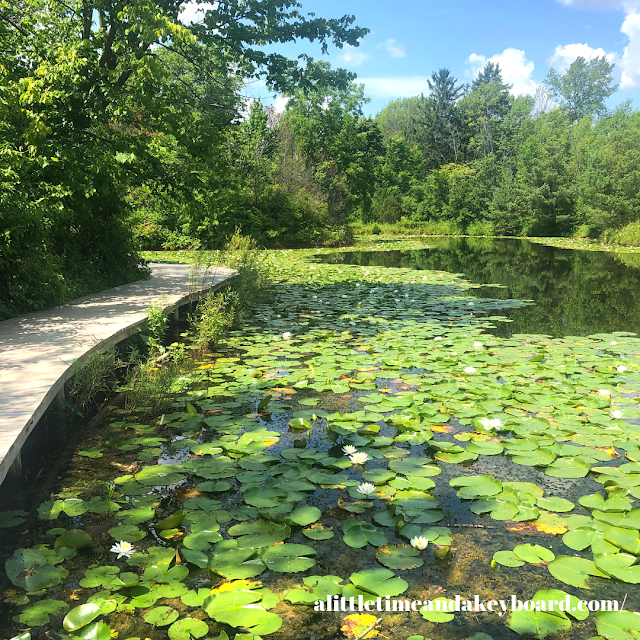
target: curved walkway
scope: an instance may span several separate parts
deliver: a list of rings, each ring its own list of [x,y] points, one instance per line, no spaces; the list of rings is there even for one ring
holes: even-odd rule
[[[12,464],[19,459],[20,450],[29,434],[80,363],[94,352],[102,351],[135,333],[146,322],[146,310],[154,303],[162,306],[167,314],[209,290],[217,288],[236,274],[230,269],[219,268],[203,274],[192,283],[189,265],[152,264],[152,278],[120,286],[75,300],[63,306],[14,318],[0,323],[0,483],[4,480]]]

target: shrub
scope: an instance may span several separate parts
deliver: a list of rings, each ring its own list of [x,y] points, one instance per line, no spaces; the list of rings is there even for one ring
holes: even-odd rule
[[[151,346],[157,348],[162,342],[165,336],[168,327],[169,319],[165,315],[162,308],[156,305],[152,305],[147,311],[147,318],[146,329],[150,336],[151,340]]]
[[[127,392],[125,398],[125,410],[130,411],[144,411],[150,414],[161,413],[169,408],[174,396],[174,390],[173,385],[179,373],[176,365],[172,362],[165,362],[159,367],[152,361],[139,364],[133,368],[128,377],[125,385],[120,389]]]
[[[494,228],[492,223],[488,221],[476,221],[468,225],[467,231],[467,235],[474,236],[490,236],[494,235]]]
[[[219,344],[225,339],[234,323],[239,297],[236,291],[227,291],[223,293],[209,293],[203,300],[198,307],[197,315],[193,323],[195,334],[194,344],[200,352],[205,352]]]
[[[619,244],[629,246],[640,246],[640,222],[635,222],[616,230],[609,230],[603,234],[603,240],[608,243]]]
[[[600,234],[598,228],[586,224],[582,224],[577,227],[572,235],[577,238],[597,238]]]

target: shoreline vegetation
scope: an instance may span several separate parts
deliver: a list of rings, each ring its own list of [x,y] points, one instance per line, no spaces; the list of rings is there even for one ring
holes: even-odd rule
[[[427,93],[392,101],[374,116],[366,113],[368,98],[355,73],[303,55],[292,61],[280,53],[264,54],[263,43],[318,42],[324,54],[330,46],[356,47],[368,31],[349,14],[333,20],[304,15],[286,0],[263,0],[246,20],[241,0],[215,5],[201,25],[180,21],[184,0],[141,12],[134,0],[86,5],[61,13],[59,2],[30,0],[18,11],[0,15],[2,107],[0,111],[0,320],[148,276],[139,252],[153,250],[220,250],[237,230],[263,247],[350,246],[355,234],[393,229],[449,235],[602,238],[607,244],[640,245],[640,112],[627,102],[610,111],[605,104],[616,91],[613,63],[604,57],[578,58],[561,72],[552,69],[534,96],[515,96],[499,65],[489,61],[471,82],[459,82],[444,65],[430,74]],[[283,112],[242,95],[249,79],[259,79],[287,102]],[[101,17],[93,30],[91,15]]]

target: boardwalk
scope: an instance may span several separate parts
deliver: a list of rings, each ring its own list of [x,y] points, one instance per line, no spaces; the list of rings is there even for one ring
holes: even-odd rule
[[[78,365],[94,351],[101,351],[135,333],[146,320],[146,311],[153,303],[160,304],[168,314],[188,301],[191,296],[216,287],[233,276],[234,271],[218,268],[190,285],[190,267],[185,265],[153,264],[152,269],[153,276],[149,280],[139,281],[75,300],[64,306],[17,317],[0,323],[0,483],[4,479],[29,434]]]

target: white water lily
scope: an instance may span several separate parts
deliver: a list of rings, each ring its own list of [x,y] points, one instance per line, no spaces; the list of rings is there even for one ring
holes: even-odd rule
[[[473,347],[478,348],[479,348],[484,346],[482,342],[477,341],[473,343]]]
[[[620,419],[623,418],[623,412],[620,410],[612,410],[610,414],[612,418],[616,419]]]
[[[621,373],[622,373],[628,370],[628,368],[622,365],[618,365],[620,366],[617,366],[617,371]]]
[[[374,493],[375,491],[375,487],[373,484],[369,483],[362,483],[357,487],[358,492],[363,494],[363,495],[367,496]]]
[[[492,429],[501,428],[503,425],[501,419],[495,418],[484,418],[479,421],[482,426],[487,429]]]
[[[126,557],[128,558],[137,552],[131,543],[126,541],[120,541],[111,547],[110,551],[118,554],[116,559],[120,559],[122,557]]]
[[[370,459],[366,452],[357,452],[349,456],[349,460],[354,464],[363,464]]]
[[[436,336],[435,338],[434,336],[434,341],[440,341],[444,339],[440,336]]]
[[[464,373],[471,374],[476,373],[476,369],[475,368],[471,366],[467,366],[464,370]]]
[[[611,392],[607,389],[600,389],[596,392],[601,396],[610,396],[611,394]]]
[[[425,537],[421,536],[416,536],[410,540],[411,546],[419,550],[423,550],[427,548],[429,540]]]
[[[351,455],[357,453],[357,449],[355,446],[351,445],[346,445],[344,446],[343,446],[342,450],[345,455]]]
[[[287,331],[282,334],[282,339],[285,340],[290,340],[292,336],[292,333]]]
[[[610,346],[616,346],[618,344],[617,341],[614,340],[610,342]]]

